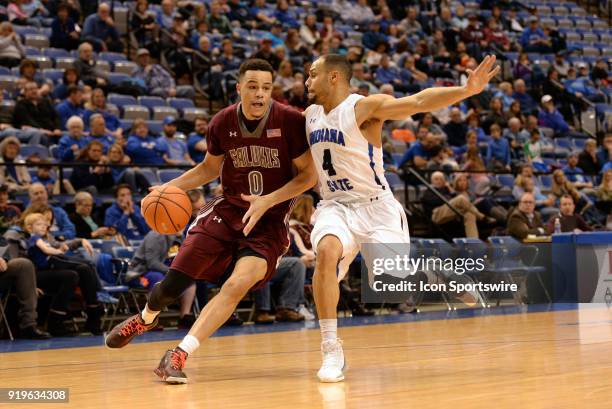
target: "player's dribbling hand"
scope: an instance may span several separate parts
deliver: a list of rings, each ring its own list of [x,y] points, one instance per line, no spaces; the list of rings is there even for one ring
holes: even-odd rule
[[[241,198],[245,201],[250,203],[249,208],[243,217],[242,222],[246,224],[243,230],[243,233],[246,237],[250,233],[254,226],[270,207],[272,207],[272,202],[265,196],[251,195],[247,195],[241,194]]]

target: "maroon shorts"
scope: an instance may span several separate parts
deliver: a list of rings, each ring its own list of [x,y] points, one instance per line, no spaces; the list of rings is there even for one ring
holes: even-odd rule
[[[278,262],[289,246],[288,228],[285,219],[265,218],[260,219],[248,236],[244,237],[242,218],[246,210],[229,203],[220,195],[214,199],[202,208],[198,216],[189,228],[188,233],[170,267],[187,275],[197,280],[204,280],[214,283],[219,283],[229,267],[237,258],[238,254],[246,249],[252,250],[267,261],[267,269],[266,276],[260,283],[270,280],[276,269]]]

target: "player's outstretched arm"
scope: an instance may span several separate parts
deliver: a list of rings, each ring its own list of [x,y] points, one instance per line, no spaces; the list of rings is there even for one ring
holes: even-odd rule
[[[224,158],[224,155],[212,155],[208,152],[203,161],[180,176],[167,183],[169,185],[174,186],[186,191],[199,188],[217,178],[220,173],[220,168]]]
[[[373,95],[365,98],[358,102],[355,109],[356,118],[359,126],[371,119],[384,120],[401,120],[417,113],[434,111],[456,103],[473,95],[479,94],[493,77],[499,72],[500,66],[495,66],[496,56],[487,56],[475,70],[468,70],[469,76],[465,86],[455,87],[442,87],[430,88],[408,97],[396,98],[386,95]]]
[[[279,189],[264,196],[248,195],[242,194],[242,199],[250,203],[250,206],[242,219],[243,223],[247,223],[242,231],[246,237],[253,228],[257,222],[265,213],[268,209],[278,204],[291,199],[297,196],[315,185],[318,179],[310,151],[309,149],[303,154],[292,161],[297,169],[297,173],[294,178]]]

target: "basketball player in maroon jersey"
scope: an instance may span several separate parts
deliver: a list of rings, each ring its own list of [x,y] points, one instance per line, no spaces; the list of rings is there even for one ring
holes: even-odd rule
[[[175,349],[167,351],[155,373],[168,383],[187,383],[187,378],[182,370],[188,357],[231,316],[239,302],[252,287],[265,283],[275,271],[278,261],[289,247],[287,224],[293,198],[313,186],[317,180],[305,133],[305,119],[299,112],[271,100],[274,68],[267,62],[259,59],[245,61],[240,68],[238,90],[241,101],[217,113],[210,123],[207,139],[208,151],[204,161],[168,184],[187,191],[201,186],[221,176],[223,195],[214,199],[204,207],[189,228],[186,238],[163,280],[154,287],[142,313],[133,316],[113,328],[104,342],[111,348],[120,348],[126,345],[136,336],[156,326],[159,312],[175,300],[196,280],[219,282],[228,267],[235,262],[233,271],[217,295],[207,304],[187,335]]]

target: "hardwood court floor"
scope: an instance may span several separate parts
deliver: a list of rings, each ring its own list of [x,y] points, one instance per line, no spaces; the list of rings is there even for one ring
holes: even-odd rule
[[[319,384],[314,377],[319,364],[319,334],[318,329],[210,338],[189,361],[186,371],[192,383],[178,386],[161,384],[152,372],[166,348],[176,346],[176,341],[133,344],[121,350],[108,350],[102,347],[77,348],[0,354],[0,387],[70,387],[70,404],[41,406],[67,408],[174,408],[178,409],[223,408],[341,409],[354,408],[484,408],[488,409],[519,408],[612,408],[612,309],[589,306],[580,310],[506,315],[485,315],[468,318],[340,328],[349,366],[346,382],[338,384]],[[15,408],[42,407],[38,405],[21,404],[9,406]]]

